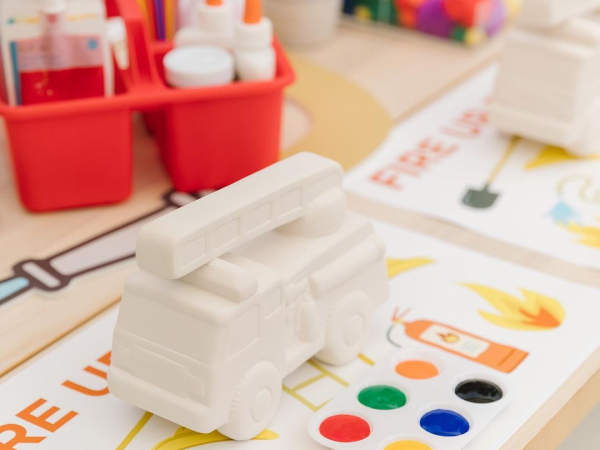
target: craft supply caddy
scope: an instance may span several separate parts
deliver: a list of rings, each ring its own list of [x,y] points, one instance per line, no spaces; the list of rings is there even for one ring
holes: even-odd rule
[[[115,96],[107,98],[95,98],[36,105],[12,107],[0,102],[0,115],[4,117],[20,199],[27,209],[37,212],[119,202],[129,197],[132,191],[132,113],[141,112],[149,130],[155,138],[163,162],[176,190],[189,192],[223,187],[278,160],[283,96],[283,89],[294,81],[294,73],[281,47],[276,43],[277,62],[276,77],[273,81],[251,82],[235,82],[229,85],[206,88],[177,90],[166,86],[162,62],[165,55],[173,47],[170,41],[151,41],[143,17],[136,0],[106,0],[108,17],[122,17],[126,25],[130,58],[129,68],[122,70],[115,63]]]

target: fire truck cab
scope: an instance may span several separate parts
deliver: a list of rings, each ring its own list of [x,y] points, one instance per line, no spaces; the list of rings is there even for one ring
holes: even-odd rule
[[[306,152],[287,159],[152,222],[141,230],[137,245],[138,270],[127,279],[114,337],[109,383],[110,391],[121,399],[200,433],[218,431],[235,440],[251,439],[265,429],[277,410],[283,378],[313,356],[328,364],[345,364],[357,356],[366,341],[373,309],[385,300],[389,293],[384,247],[367,220],[346,211],[345,195],[342,190],[342,169],[336,162]]]

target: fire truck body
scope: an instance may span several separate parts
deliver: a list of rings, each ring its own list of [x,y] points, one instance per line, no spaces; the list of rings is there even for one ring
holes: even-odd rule
[[[388,296],[384,248],[368,221],[346,211],[340,176],[332,184],[331,162],[325,160],[327,170],[314,180],[310,170],[296,181],[287,179],[281,183],[301,188],[294,196],[307,205],[294,219],[279,221],[275,213],[268,217],[277,224],[223,252],[213,252],[207,260],[179,272],[172,262],[182,261],[180,252],[172,255],[168,263],[153,261],[149,269],[164,276],[141,269],[127,280],[114,338],[112,365],[108,376],[112,394],[133,404],[198,432],[207,433],[217,429],[232,439],[250,439],[264,429],[274,414],[281,394],[281,379],[313,356],[331,364],[344,364],[357,356],[366,341],[373,308]],[[236,240],[235,233],[244,234],[249,221],[238,215],[239,225],[229,239]],[[272,212],[282,197],[290,196],[286,190],[268,200]],[[311,197],[305,193],[317,182],[325,189]],[[324,159],[310,155],[309,162],[322,164]],[[166,230],[164,221],[156,228],[159,234]],[[165,273],[173,274],[175,279],[166,278]],[[162,236],[157,245],[165,245]],[[190,233],[195,230],[185,222]]]

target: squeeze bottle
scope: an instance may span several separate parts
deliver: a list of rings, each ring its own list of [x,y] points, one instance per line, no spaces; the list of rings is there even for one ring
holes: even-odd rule
[[[273,27],[271,21],[262,15],[261,0],[247,0],[244,15],[244,20],[236,25],[234,54],[238,76],[243,81],[251,81],[270,80],[274,78],[276,69],[276,55],[272,45],[273,37]]]
[[[198,25],[185,27],[179,30],[176,34],[174,40],[175,47],[180,47],[190,45],[213,45],[228,49],[233,48],[234,38],[234,14],[232,6],[222,0],[200,0],[196,6],[196,11],[198,18]]]

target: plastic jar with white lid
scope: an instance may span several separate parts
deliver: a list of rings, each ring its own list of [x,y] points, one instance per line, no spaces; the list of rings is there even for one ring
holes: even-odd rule
[[[211,45],[194,45],[174,49],[165,55],[163,62],[165,70],[165,77],[168,84],[174,88],[189,88],[225,85],[233,82],[235,75],[235,66],[233,57],[230,52],[220,47]]]

